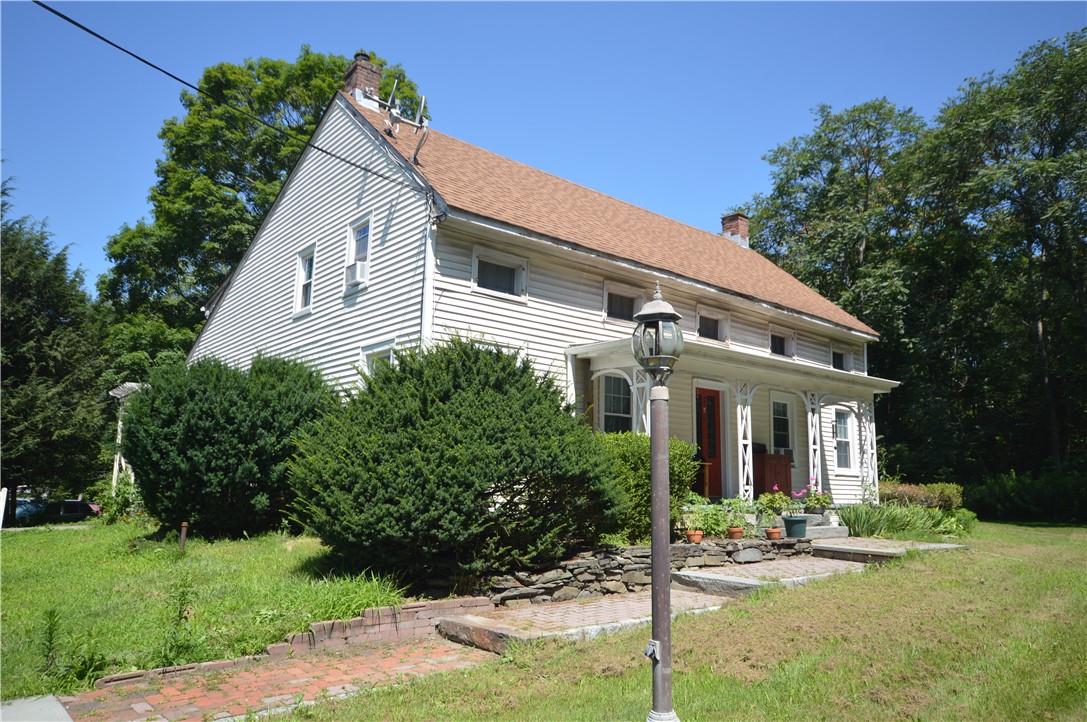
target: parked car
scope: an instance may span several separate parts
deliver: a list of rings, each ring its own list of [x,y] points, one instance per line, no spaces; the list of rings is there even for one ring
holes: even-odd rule
[[[47,504],[44,500],[28,499],[16,499],[15,519],[17,524],[22,525],[27,525],[33,523],[45,514],[47,508]]]
[[[49,503],[46,515],[49,520],[63,522],[81,521],[91,517],[97,516],[100,512],[94,505],[86,501],[76,500],[63,500],[65,501]]]

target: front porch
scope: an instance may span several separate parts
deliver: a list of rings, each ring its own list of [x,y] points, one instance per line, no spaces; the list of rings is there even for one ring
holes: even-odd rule
[[[775,486],[786,493],[810,486],[831,493],[836,503],[854,503],[877,496],[878,484],[873,403],[876,394],[889,392],[898,382],[811,364],[791,358],[731,348],[724,343],[697,338],[690,339],[668,384],[670,392],[670,434],[696,444],[705,470],[701,489],[694,489],[711,498],[730,497],[754,498]],[[650,377],[635,363],[628,339],[617,339],[567,348],[568,399],[580,412],[587,413],[598,430],[648,432]]]

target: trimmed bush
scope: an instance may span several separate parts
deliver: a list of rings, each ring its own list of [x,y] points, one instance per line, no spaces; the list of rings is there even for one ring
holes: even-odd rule
[[[650,536],[651,458],[650,437],[645,434],[623,432],[600,434],[599,438],[613,461],[616,475],[625,494],[625,500],[619,522],[621,532],[630,544]],[[681,514],[681,507],[692,487],[699,477],[701,466],[694,458],[697,449],[693,444],[674,437],[669,440],[670,509],[672,522],[677,521]]]
[[[490,346],[457,339],[427,350],[396,353],[396,365],[380,364],[357,393],[300,439],[299,453],[290,465],[299,518],[338,554],[362,566],[392,570],[413,582],[438,579],[454,584],[457,578],[553,562],[575,546],[596,543],[600,534],[615,530],[620,492],[613,478],[610,461],[592,431],[571,414],[564,402],[564,394],[549,377],[537,378],[529,362]]]
[[[292,495],[287,479],[286,462],[295,450],[291,435],[335,406],[335,396],[318,373],[296,361],[257,357],[247,371],[236,369],[209,358],[188,366],[177,364],[152,370],[148,387],[131,397],[126,405],[123,453],[132,466],[145,509],[166,527],[173,528],[188,520],[194,532],[207,536],[236,536],[270,529],[282,521]]]
[[[917,485],[901,483],[890,481],[883,481],[880,485],[879,491],[880,501],[886,503],[913,505],[942,509],[948,511],[961,507],[963,500],[963,488],[960,484],[948,483],[938,483]]]

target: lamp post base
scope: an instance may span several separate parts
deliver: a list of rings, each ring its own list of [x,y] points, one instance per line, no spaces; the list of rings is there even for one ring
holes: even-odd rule
[[[647,718],[647,722],[679,722],[679,718],[674,711],[664,712],[659,712],[654,710],[649,713]]]

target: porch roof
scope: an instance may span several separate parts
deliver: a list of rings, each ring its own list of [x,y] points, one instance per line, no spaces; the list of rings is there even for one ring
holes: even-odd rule
[[[677,370],[698,373],[698,368],[684,368],[684,360],[694,359],[724,364],[730,367],[730,375],[763,372],[779,375],[788,375],[839,386],[846,385],[876,394],[887,393],[902,384],[898,381],[840,370],[796,360],[741,350],[695,337],[691,339],[685,339],[683,355],[677,363]],[[569,346],[564,352],[569,356],[591,359],[595,358],[620,357],[631,364],[635,363],[629,337]]]

